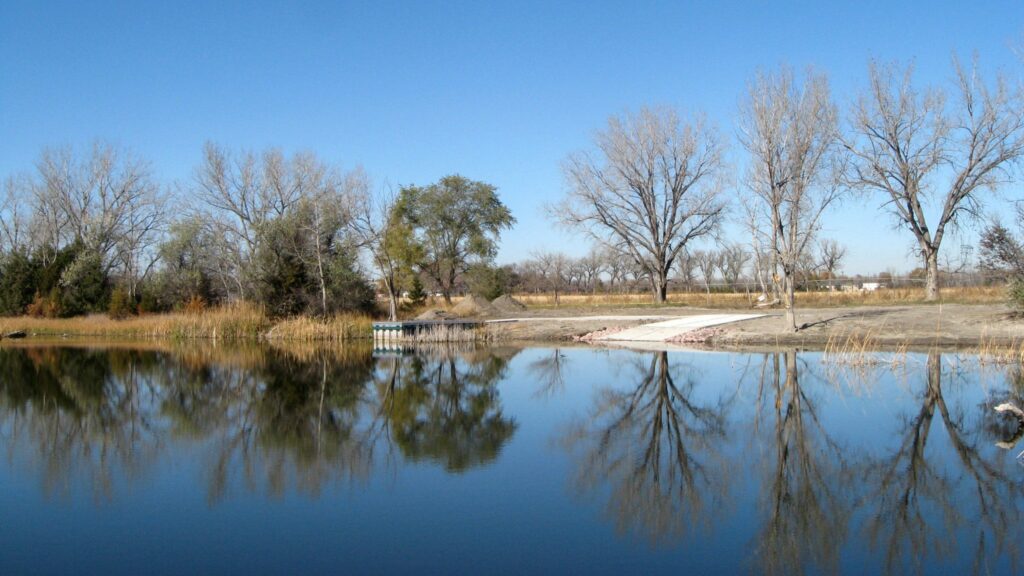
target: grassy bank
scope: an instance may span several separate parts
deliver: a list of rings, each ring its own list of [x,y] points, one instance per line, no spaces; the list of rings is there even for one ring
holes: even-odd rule
[[[192,314],[179,313],[146,315],[117,320],[101,315],[54,319],[26,317],[0,318],[0,333],[22,330],[31,335],[46,336],[77,336],[142,339],[151,338],[234,340],[245,339],[273,339],[301,341],[343,341],[371,337],[371,317],[363,315],[340,315],[325,319],[299,318],[277,320],[270,317],[259,307],[246,304],[236,304]]]

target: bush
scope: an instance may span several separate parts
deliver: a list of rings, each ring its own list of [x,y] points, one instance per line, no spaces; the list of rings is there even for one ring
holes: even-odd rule
[[[60,299],[60,294],[58,288],[53,288],[48,295],[44,297],[37,291],[34,296],[32,301],[25,309],[27,315],[34,317],[56,318],[61,314]]]
[[[207,307],[206,301],[200,295],[193,295],[190,299],[186,301],[183,307],[183,313],[191,315],[198,315],[205,311]]]
[[[1008,291],[1009,295],[1010,304],[1020,312],[1024,312],[1024,279],[1017,278],[1011,283]]]
[[[17,315],[26,311],[27,306],[31,304],[35,293],[39,265],[25,254],[18,252],[7,254],[0,262],[0,315]]]
[[[72,316],[105,310],[108,299],[108,283],[100,255],[90,251],[82,251],[77,256],[63,271],[60,277],[60,311],[62,316]]]
[[[135,309],[134,303],[126,291],[123,288],[119,287],[114,289],[111,294],[108,309],[108,316],[113,319],[122,319],[126,318],[134,313]]]

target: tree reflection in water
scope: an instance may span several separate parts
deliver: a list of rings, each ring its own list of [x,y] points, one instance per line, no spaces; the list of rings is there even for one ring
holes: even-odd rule
[[[11,455],[20,445],[31,466],[40,466],[44,488],[49,492],[67,490],[77,478],[87,475],[97,497],[114,497],[115,477],[130,482],[153,465],[171,442],[198,445],[210,501],[217,501],[238,485],[279,495],[291,488],[314,494],[326,483],[367,478],[373,471],[377,446],[396,444],[407,458],[437,461],[450,470],[463,470],[492,460],[516,430],[514,420],[504,416],[496,386],[510,358],[485,353],[412,355],[376,361],[367,348],[304,350],[253,349],[244,354],[225,353],[223,357],[131,350],[56,348],[0,349],[0,426]]]
[[[944,397],[943,380],[951,377],[938,351],[927,355],[925,386],[917,412],[904,419],[898,447],[891,453],[872,462],[865,477],[869,491],[862,505],[872,509],[865,526],[872,545],[884,549],[887,567],[892,572],[921,572],[924,558],[956,558],[959,544],[975,552],[974,567],[976,572],[989,572],[988,558],[1005,554],[1016,565],[1021,499],[1024,493],[1018,474],[1008,474],[1000,464],[1006,460],[984,457],[990,439],[983,438],[985,417],[969,423],[963,410],[951,410]],[[942,458],[938,452],[928,450],[937,415],[952,454],[952,458]],[[963,535],[972,539],[970,543],[962,542]]]
[[[583,493],[597,491],[605,481],[612,489],[607,509],[620,531],[636,531],[655,543],[673,540],[686,534],[690,528],[711,519],[708,499],[716,505],[724,503],[729,479],[723,468],[725,463],[718,451],[726,436],[726,413],[728,399],[706,404],[694,400],[696,371],[680,363],[671,366],[666,351],[637,355],[630,367],[638,384],[627,389],[606,389],[599,392],[594,412],[587,421],[572,426],[565,442],[569,449],[581,455],[578,486]]]
[[[758,411],[754,423],[754,437],[764,443],[763,464],[764,476],[760,484],[759,500],[764,519],[756,541],[756,559],[763,573],[803,573],[809,566],[825,572],[839,572],[840,549],[846,537],[848,523],[853,506],[851,465],[847,462],[849,451],[838,444],[820,418],[815,403],[801,382],[799,371],[806,367],[799,359],[795,350],[765,355],[758,387]]]

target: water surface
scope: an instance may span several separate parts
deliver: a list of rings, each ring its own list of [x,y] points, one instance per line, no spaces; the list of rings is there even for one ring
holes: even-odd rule
[[[1018,573],[1024,481],[1016,421],[997,416],[991,406],[1010,399],[1024,406],[1024,378],[1016,367],[981,366],[975,358],[951,354],[910,354],[896,366],[839,367],[818,353],[780,350],[767,353],[647,352],[577,348],[499,348],[376,354],[367,349],[168,347],[145,349],[78,345],[0,348],[0,533],[2,574],[403,573],[850,573]]]

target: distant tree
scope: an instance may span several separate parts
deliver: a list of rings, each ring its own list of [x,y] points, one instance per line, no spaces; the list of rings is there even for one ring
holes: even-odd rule
[[[414,235],[423,249],[420,269],[437,283],[447,303],[451,304],[451,296],[456,286],[457,279],[475,262],[489,263],[497,253],[497,244],[502,231],[511,228],[515,221],[510,210],[499,200],[495,186],[452,174],[426,187],[409,186],[402,189],[395,207],[396,214]]]
[[[568,272],[571,265],[571,259],[562,252],[534,252],[533,259],[542,279],[544,289],[552,291],[556,306],[560,305],[560,294],[564,292],[568,283]]]
[[[715,130],[706,125],[703,119],[685,123],[671,108],[642,109],[639,113],[610,118],[606,129],[595,137],[596,154],[582,152],[569,156],[564,168],[570,188],[566,199],[551,210],[553,216],[565,225],[588,234],[600,243],[612,246],[632,259],[649,281],[654,302],[665,302],[670,273],[677,258],[690,241],[716,231],[727,207],[721,196],[724,172],[723,145]]]
[[[739,282],[751,258],[751,254],[747,248],[740,244],[735,243],[724,247],[721,252],[721,269],[724,281],[734,290],[738,290]]]
[[[684,249],[677,258],[676,265],[678,273],[677,278],[684,286],[685,290],[688,292],[692,289],[694,278],[694,273],[697,267],[696,257],[688,250]]]
[[[957,81],[955,102],[949,106],[943,91],[934,87],[920,92],[913,86],[911,66],[902,70],[870,64],[868,86],[852,111],[852,135],[846,145],[853,159],[850,182],[861,190],[880,193],[885,199],[884,207],[894,216],[899,226],[909,230],[917,243],[925,272],[926,300],[937,300],[939,296],[939,251],[947,229],[979,216],[984,193],[994,191],[1011,180],[1010,171],[1024,153],[1024,108],[1000,76],[991,83],[982,78],[976,66],[967,71],[954,61]],[[928,207],[930,198],[936,198],[941,206],[938,217],[929,226]]]
[[[705,288],[709,306],[710,304],[711,283],[713,282],[716,271],[720,269],[722,264],[722,256],[720,252],[715,250],[698,250],[693,253],[693,257],[697,268],[700,271]]]
[[[837,274],[841,268],[847,252],[846,248],[833,239],[822,239],[818,241],[817,260],[817,267],[823,272],[825,277],[829,282],[829,286],[833,285]]]

